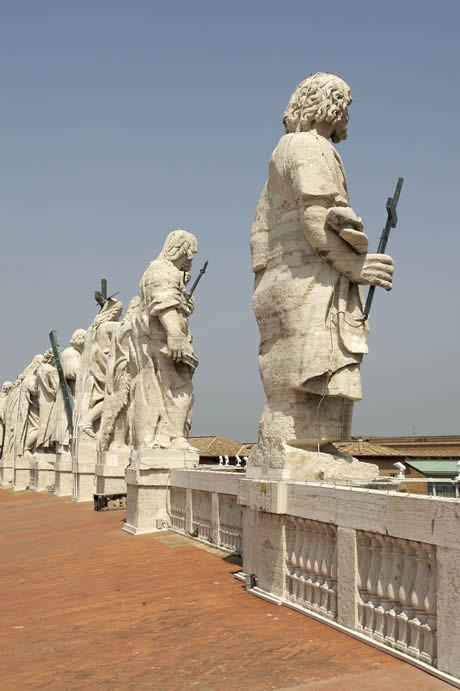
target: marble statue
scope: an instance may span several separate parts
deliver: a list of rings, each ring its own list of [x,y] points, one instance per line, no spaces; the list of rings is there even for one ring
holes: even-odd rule
[[[135,449],[151,449],[158,448],[194,451],[187,441],[191,420],[193,399],[192,378],[198,359],[192,345],[192,339],[188,326],[188,319],[194,308],[194,299],[187,297],[186,288],[193,257],[197,250],[197,240],[194,235],[183,230],[175,230],[167,236],[162,252],[149,266],[142,277],[139,288],[139,301],[132,330],[132,344],[136,375],[133,383],[132,406],[132,438]]]
[[[81,355],[85,340],[86,331],[83,329],[77,329],[72,335],[68,347],[63,350],[61,354],[61,362],[64,376],[70,388],[72,394],[75,399],[75,383],[80,369]],[[60,453],[65,453],[69,451],[70,439],[70,433],[63,395],[60,386],[56,398],[56,433],[57,451]]]
[[[36,372],[37,386],[38,390],[39,412],[38,430],[37,434],[36,445],[37,450],[44,451],[54,451],[56,439],[56,399],[59,386],[59,379],[54,359],[53,350],[49,349],[44,353],[43,360],[39,365]]]
[[[21,374],[15,381],[9,391],[5,401],[4,412],[4,433],[3,456],[3,463],[12,463],[12,458],[14,451],[15,430],[18,417],[18,408],[20,389],[23,376]]]
[[[7,381],[3,383],[0,393],[0,459],[3,455],[3,451],[5,450],[6,442],[6,411],[7,397],[13,386],[13,382]]]
[[[11,419],[10,424],[12,424],[14,441],[14,448],[16,456],[32,455],[35,451],[39,429],[39,395],[37,371],[40,366],[44,361],[44,355],[38,354],[19,377],[20,383],[18,391],[17,413],[16,420]]]
[[[118,300],[110,298],[104,305],[101,311],[96,317],[86,333],[79,374],[77,378],[76,389],[75,425],[88,438],[96,438],[102,412],[105,388],[107,363],[113,333],[117,327],[122,310],[122,303]]]
[[[131,382],[135,375],[133,371],[133,363],[130,357],[131,335],[135,314],[139,304],[139,297],[135,296],[129,303],[126,314],[113,333],[107,367],[105,394],[101,420],[101,428],[99,440],[99,447],[102,452],[115,448],[123,448],[129,446],[129,417],[131,386]]]
[[[351,102],[350,88],[342,79],[331,74],[318,73],[302,81],[291,97],[283,118],[286,134],[282,136],[270,159],[268,177],[258,205],[251,233],[252,264],[255,277],[253,304],[260,333],[259,366],[267,401],[260,420],[258,444],[250,455],[249,465],[253,468],[269,465],[282,471],[290,454],[297,466],[307,459],[309,449],[322,449],[324,458],[337,453],[329,442],[350,437],[353,403],[361,399],[360,365],[366,349],[367,324],[363,319],[363,303],[360,285],[375,285],[390,290],[392,286],[393,260],[388,255],[369,254],[362,221],[350,206],[346,178],[341,158],[331,142],[338,143],[347,137],[348,109]]]

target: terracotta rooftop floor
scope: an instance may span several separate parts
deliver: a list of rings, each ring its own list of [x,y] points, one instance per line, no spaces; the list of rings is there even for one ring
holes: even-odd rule
[[[245,593],[242,583],[232,576],[239,566],[216,550],[202,549],[188,539],[170,532],[135,537],[121,531],[122,511],[95,513],[90,503],[78,504],[44,494],[25,492],[17,495],[3,489],[0,493],[0,689],[8,689],[192,689],[379,689],[438,689],[451,687],[415,668],[290,609],[273,605]]]

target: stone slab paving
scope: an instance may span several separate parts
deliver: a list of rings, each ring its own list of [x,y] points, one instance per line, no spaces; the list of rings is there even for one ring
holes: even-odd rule
[[[73,504],[69,499],[28,492],[16,494],[0,490],[0,689],[200,689],[361,689],[438,689],[451,687],[417,669],[307,617],[248,595],[232,574],[239,568],[233,559],[212,548],[203,549],[185,537],[169,532],[134,537],[120,530],[124,511],[94,513],[91,503]]]

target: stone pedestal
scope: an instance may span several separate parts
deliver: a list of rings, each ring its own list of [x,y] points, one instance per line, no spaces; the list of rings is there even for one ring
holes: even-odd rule
[[[171,469],[185,468],[190,469],[198,467],[200,453],[170,449],[143,449],[132,452],[130,464],[125,473],[127,488],[127,517],[122,529],[132,534],[144,534],[164,529],[170,522],[168,507],[168,488]]]
[[[71,496],[73,492],[73,482],[72,459],[70,452],[64,452],[56,454],[55,470],[54,495],[59,497],[62,496]]]
[[[46,491],[50,488],[54,488],[55,479],[54,472],[55,455],[50,453],[38,453],[40,452],[34,454],[30,462],[30,480],[29,489],[33,491]]]
[[[13,484],[13,491],[22,491],[28,489],[31,483],[31,468],[30,464],[34,457],[27,451],[25,455],[16,457],[15,466],[12,480]]]
[[[348,484],[365,484],[371,482],[379,477],[379,470],[377,465],[361,462],[348,454],[338,451],[332,443],[327,441],[321,441],[319,451],[316,443],[311,442],[292,442],[292,444],[278,443],[275,448],[270,448],[268,452],[262,454],[260,449],[255,448],[251,452],[246,473],[246,478],[261,480],[271,480],[309,482],[342,482]]]
[[[99,454],[95,472],[96,472],[96,488],[95,492],[100,495],[123,494],[127,492],[125,476],[125,471],[130,459],[130,454],[131,450],[127,447],[122,448],[105,452]]]
[[[3,458],[0,463],[0,485],[3,486],[10,484],[13,480],[13,465],[11,460],[7,458]]]
[[[77,458],[73,466],[74,476],[72,500],[77,502],[92,501],[96,488],[95,477],[97,460],[96,439],[88,438],[86,436],[79,439],[77,454]]]

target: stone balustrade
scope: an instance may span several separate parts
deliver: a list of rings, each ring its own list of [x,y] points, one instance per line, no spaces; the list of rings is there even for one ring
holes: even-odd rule
[[[287,523],[287,592],[289,600],[305,608],[332,620],[337,620],[337,559],[336,526],[316,521],[290,517]]]
[[[232,552],[240,553],[242,548],[242,508],[238,502],[239,479],[237,474],[231,472],[199,470],[193,471],[173,470],[171,474],[169,496],[169,504],[170,524],[173,529]]]
[[[394,538],[357,530],[358,562],[358,588],[359,592],[357,629],[378,641],[432,665],[436,663],[436,547],[422,542]]]
[[[384,491],[345,486],[272,480],[261,481],[225,471],[200,470],[173,470],[170,479],[170,524],[172,528],[243,555],[243,571],[251,585],[250,592],[289,606],[330,623],[378,646],[460,679],[460,621],[457,616],[460,588],[460,516],[458,500],[402,494],[391,489]]]

